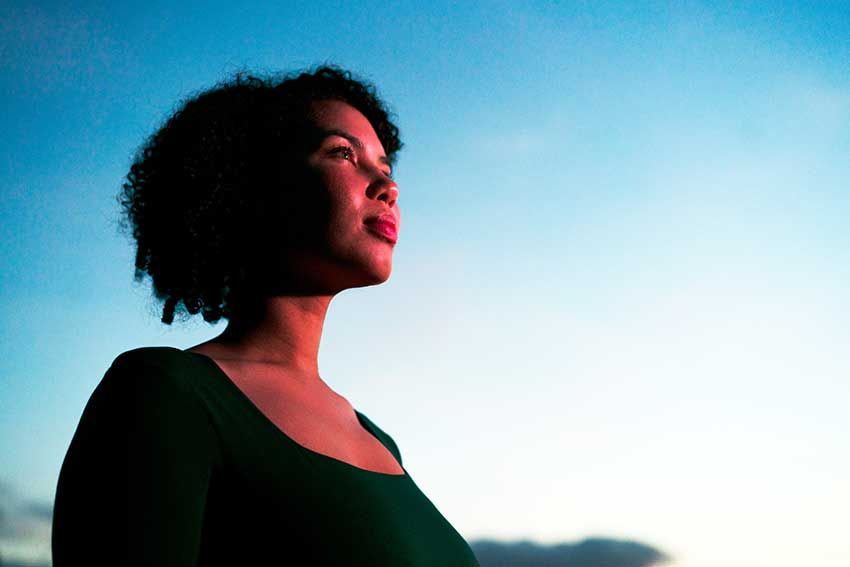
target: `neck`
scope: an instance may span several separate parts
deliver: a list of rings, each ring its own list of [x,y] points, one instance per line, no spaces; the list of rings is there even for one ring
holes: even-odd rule
[[[207,343],[221,346],[226,352],[225,356],[241,360],[274,364],[282,369],[303,376],[315,376],[318,380],[318,352],[325,319],[332,295],[298,295],[265,297],[233,312],[225,331]]]

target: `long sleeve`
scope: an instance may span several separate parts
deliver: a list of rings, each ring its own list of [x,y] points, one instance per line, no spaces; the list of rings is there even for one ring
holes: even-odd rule
[[[58,482],[55,501],[52,540],[54,566],[107,565],[188,567],[197,561],[208,489],[213,469],[221,456],[216,432],[204,407],[188,385],[153,362],[125,354],[117,358],[93,393],[84,411],[63,463]]]

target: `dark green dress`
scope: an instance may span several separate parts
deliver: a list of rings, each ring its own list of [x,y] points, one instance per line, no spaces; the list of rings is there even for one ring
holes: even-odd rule
[[[302,447],[280,431],[208,356],[168,347],[143,347],[119,354],[91,396],[70,445],[59,476],[53,519],[53,558],[55,567],[106,565],[185,566],[264,566],[474,567],[479,564],[469,546],[416,485],[407,471],[398,475],[369,471]],[[357,411],[358,421],[402,463],[394,440]]]

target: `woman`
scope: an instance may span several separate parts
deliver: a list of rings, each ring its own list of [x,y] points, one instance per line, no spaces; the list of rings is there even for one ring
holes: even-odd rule
[[[345,289],[382,283],[389,277],[399,224],[398,189],[390,168],[401,145],[396,128],[372,88],[334,66],[274,81],[241,76],[188,100],[147,143],[131,168],[121,199],[137,245],[136,276],[151,275],[156,296],[165,302],[162,321],[170,324],[181,303],[187,317],[202,311],[205,321],[229,320],[224,333],[192,348],[142,347],[119,354],[89,399],[63,464],[57,487],[53,531],[54,565],[191,565],[474,566],[478,563],[466,542],[413,483],[393,439],[326,384],[318,373],[317,356],[324,319],[332,297]],[[375,355],[380,356],[380,329],[374,330]]]

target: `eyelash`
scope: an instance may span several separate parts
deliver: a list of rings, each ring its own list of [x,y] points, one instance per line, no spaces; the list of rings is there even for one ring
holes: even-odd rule
[[[338,146],[331,149],[331,153],[335,155],[342,155],[344,160],[345,159],[354,163],[354,152],[352,148],[348,146]]]
[[[338,146],[330,149],[330,153],[334,155],[342,155],[344,159],[356,164],[354,150],[349,146]],[[384,172],[387,178],[392,179],[392,172]]]

